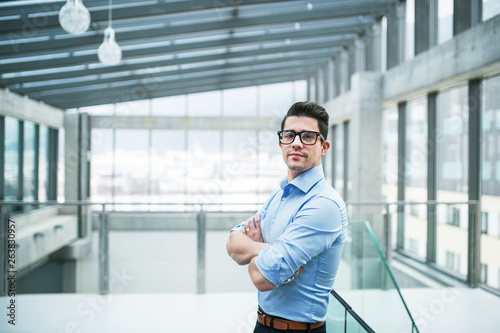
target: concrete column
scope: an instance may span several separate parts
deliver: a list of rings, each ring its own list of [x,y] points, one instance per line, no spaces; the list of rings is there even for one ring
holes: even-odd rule
[[[365,45],[365,71],[380,71],[381,57],[381,23],[379,19],[378,21],[372,24],[370,28],[366,33],[364,37]]]
[[[343,46],[341,49],[339,57],[338,67],[339,85],[338,84],[339,90],[339,94],[343,94],[349,90],[349,56],[347,46]]]
[[[476,25],[482,21],[482,0],[454,0],[453,30],[453,34],[454,36]]]
[[[405,2],[399,1],[394,4],[388,12],[386,18],[387,16],[387,70],[402,63],[404,59],[405,41],[405,30],[406,13]]]
[[[437,35],[438,15],[437,0],[424,0],[422,1],[415,1],[415,55],[416,55],[424,51],[437,44]]]
[[[326,108],[330,115],[331,122],[337,126],[343,126],[344,121],[348,120],[348,159],[345,170],[349,175],[349,181],[344,185],[349,187],[348,196],[348,202],[371,201],[383,201],[381,192],[382,180],[382,126],[383,74],[375,72],[360,72],[354,74],[351,79],[351,87],[350,91],[325,104]],[[381,246],[385,248],[384,222],[382,213],[383,205],[380,206],[351,206],[350,211],[353,217],[351,225],[351,232],[359,235],[360,242],[348,244],[344,250],[349,257],[351,272],[351,287],[356,288],[364,284],[374,288],[384,288],[386,281],[382,272],[384,268],[377,253],[364,250],[374,245],[364,237],[367,233],[363,223],[359,223],[359,219],[369,221]]]
[[[325,95],[326,101],[333,99],[336,94],[335,93],[335,88],[336,90],[335,83],[335,65],[334,60],[335,59],[331,58],[328,61],[327,68],[326,83],[327,81],[326,93]]]
[[[332,124],[340,124],[347,120],[349,121],[349,154],[348,165],[350,190],[349,191],[349,201],[379,201],[384,200],[381,193],[382,179],[382,126],[383,74],[374,72],[361,72],[353,75],[351,79],[351,91],[325,103]],[[381,217],[381,206],[374,209],[368,207],[366,213],[374,212],[374,216]],[[376,223],[372,218],[371,222]]]
[[[316,97],[316,88],[317,90],[315,78],[314,76],[311,76],[308,81],[308,99],[309,101],[313,101]]]
[[[362,72],[366,71],[366,64],[367,52],[366,47],[365,36],[363,35],[358,35],[355,39],[355,41],[353,51],[354,61],[352,65],[352,71],[353,73]]]

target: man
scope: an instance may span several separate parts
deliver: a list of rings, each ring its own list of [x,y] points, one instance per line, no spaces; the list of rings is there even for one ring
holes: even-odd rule
[[[254,332],[326,332],[325,322],[330,290],[333,286],[346,236],[347,216],[345,205],[341,197],[325,180],[321,164],[322,156],[329,150],[330,142],[326,140],[328,129],[328,114],[323,107],[311,102],[298,102],[293,105],[284,118],[278,135],[284,161],[288,168],[288,174],[257,214],[234,228],[230,234],[227,246],[228,254],[240,265],[248,265],[249,274],[253,283],[259,291],[258,296],[259,305],[257,321]]]

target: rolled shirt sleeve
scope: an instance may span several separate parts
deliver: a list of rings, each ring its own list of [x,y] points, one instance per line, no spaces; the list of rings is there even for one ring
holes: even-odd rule
[[[338,204],[333,200],[326,197],[318,196],[312,198],[303,204],[285,229],[282,235],[275,240],[271,247],[261,250],[256,260],[257,267],[263,276],[276,287],[288,282],[298,272],[299,268],[304,266],[314,257],[328,249],[342,232],[342,221],[341,210]]]

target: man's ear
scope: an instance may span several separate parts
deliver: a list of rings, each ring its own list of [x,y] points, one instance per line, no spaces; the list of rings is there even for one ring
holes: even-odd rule
[[[322,155],[325,155],[329,149],[330,147],[330,142],[326,140],[324,142],[323,140],[322,147]]]

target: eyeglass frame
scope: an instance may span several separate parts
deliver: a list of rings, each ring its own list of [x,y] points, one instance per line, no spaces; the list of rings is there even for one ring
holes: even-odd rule
[[[326,141],[323,135],[319,132],[315,131],[305,131],[297,132],[293,130],[279,130],[281,131],[277,131],[280,143],[284,145],[288,145],[292,144],[295,140],[297,135],[298,135],[300,140],[304,145],[311,146],[316,144],[317,142],[318,137],[320,137],[322,141]],[[316,134],[316,138],[314,143],[310,144],[306,143],[302,140],[302,134],[305,133],[312,133]],[[284,132],[290,132],[294,134],[294,138],[288,143],[283,143],[282,141],[282,137]]]

